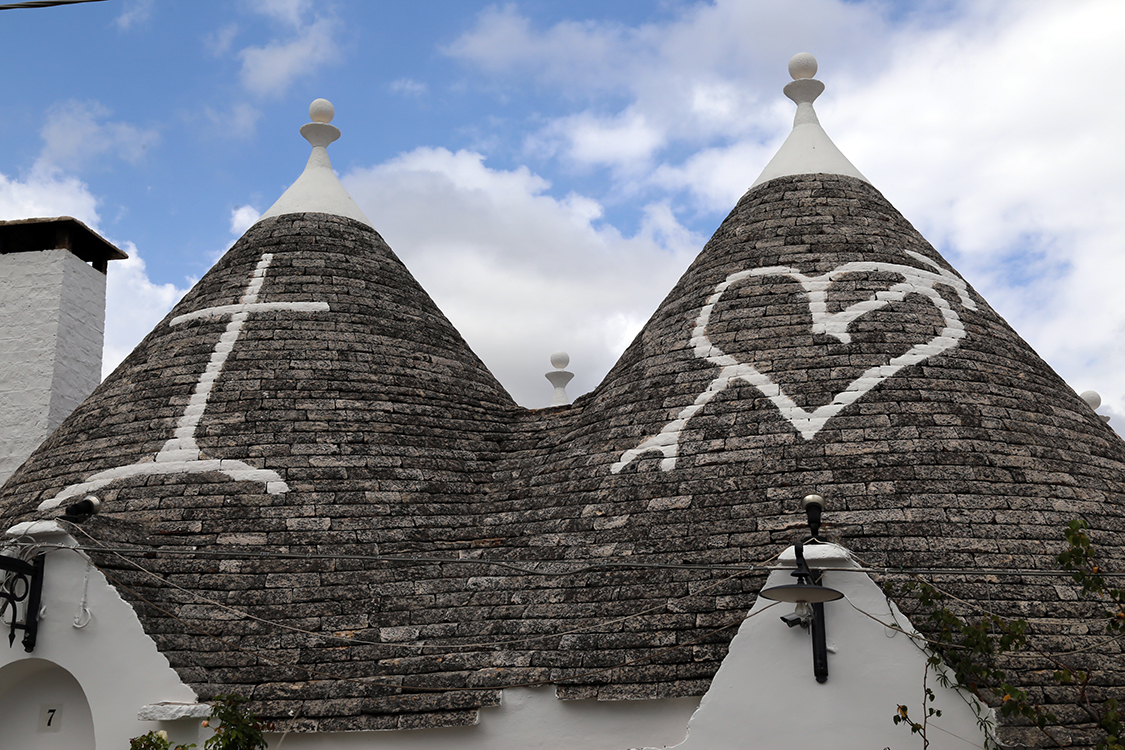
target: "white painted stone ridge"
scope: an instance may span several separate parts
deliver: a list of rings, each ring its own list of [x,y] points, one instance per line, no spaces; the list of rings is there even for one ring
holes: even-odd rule
[[[784,87],[784,93],[797,104],[793,130],[781,147],[754,182],[752,188],[769,180],[784,176],[821,173],[845,175],[868,181],[866,177],[847,159],[831,140],[820,124],[813,107],[813,101],[824,91],[824,84],[812,77],[817,71],[816,59],[810,54],[800,53],[791,59],[789,66],[790,75],[795,79]]]
[[[475,726],[420,730],[372,732],[297,734],[267,735],[270,748],[282,747],[286,750],[528,750],[626,750],[640,746],[669,747],[683,740],[688,720],[699,704],[698,697],[644,701],[560,701],[550,688],[515,688],[503,690],[502,705],[481,710],[478,722]]]
[[[687,738],[676,750],[730,750],[735,747],[768,750],[829,746],[836,750],[920,747],[922,741],[905,726],[892,723],[898,706],[906,704],[911,716],[920,719],[925,686],[934,691],[942,717],[929,719],[928,736],[932,750],[966,750],[983,746],[985,738],[977,723],[977,711],[969,698],[950,688],[943,688],[932,672],[927,676],[926,655],[910,636],[880,623],[888,623],[914,633],[907,619],[866,574],[855,570],[827,570],[822,583],[843,592],[846,598],[825,604],[829,675],[825,684],[817,683],[813,674],[811,635],[801,627],[790,628],[778,618],[793,611],[795,605],[759,598],[731,644],[730,650],[689,724]],[[857,568],[844,549],[835,545],[804,545],[806,562],[813,568]],[[772,571],[765,586],[793,583],[789,570]],[[795,565],[791,547],[781,558],[782,565]]]
[[[313,147],[305,168],[297,180],[259,219],[295,213],[316,212],[338,215],[354,219],[371,226],[371,222],[357,205],[337,178],[326,150],[327,146],[340,137],[340,130],[330,123],[334,116],[334,108],[327,100],[317,99],[310,106],[309,114],[312,121],[301,127],[300,132]]]
[[[22,631],[18,631],[15,647],[7,648],[7,625],[0,626],[0,705],[4,705],[0,749],[41,750],[96,748],[128,748],[129,739],[154,729],[164,729],[178,742],[199,742],[199,720],[194,718],[177,721],[138,721],[138,712],[145,706],[162,703],[196,705],[196,693],[182,682],[143,630],[134,610],[125,602],[96,567],[88,566],[86,557],[69,548],[75,541],[64,533],[36,533],[34,541],[68,547],[47,552],[40,623],[36,648],[30,655],[21,646]],[[61,705],[61,734],[36,731],[41,704]],[[83,712],[87,712],[93,725],[81,728]],[[3,743],[17,736],[18,744]],[[78,738],[71,730],[83,730]]]
[[[169,322],[172,327],[203,319],[230,317],[226,329],[215,346],[207,366],[201,375],[172,436],[152,459],[99,472],[78,483],[66,487],[53,497],[40,503],[38,510],[47,510],[58,506],[70,498],[93,492],[117,480],[139,476],[154,476],[187,473],[223,473],[235,481],[262,482],[269,494],[280,494],[288,491],[288,486],[275,471],[255,468],[239,460],[203,458],[195,439],[198,426],[226,360],[238,340],[250,314],[267,311],[317,312],[330,310],[328,303],[321,301],[306,301],[259,303],[257,299],[274,255],[265,252],[257,265],[238,304],[212,307],[175,317]]]
[[[905,252],[934,270],[880,262],[858,261],[844,264],[819,276],[810,277],[791,267],[771,266],[736,272],[717,285],[700,310],[690,341],[695,354],[722,369],[705,390],[658,433],[625,452],[611,467],[611,473],[617,473],[639,456],[649,451],[662,453],[661,470],[670,471],[675,467],[681,433],[691,418],[734,381],[742,379],[759,389],[806,441],[811,440],[835,415],[905,367],[916,364],[956,346],[967,332],[958,314],[935,288],[940,285],[953,287],[965,309],[975,310],[976,306],[963,279],[915,251]],[[802,285],[809,305],[813,332],[832,336],[845,345],[850,342],[849,325],[864,315],[915,294],[928,298],[943,316],[945,325],[937,336],[915,344],[907,351],[884,364],[871,367],[850,383],[829,402],[809,412],[797,405],[781,386],[751,364],[740,362],[711,342],[706,331],[713,310],[729,287],[749,277],[788,276]],[[879,272],[899,275],[903,281],[834,313],[828,313],[828,294],[831,284],[840,277],[856,272]]]
[[[106,285],[105,275],[65,249],[0,254],[0,426],[0,485],[100,383]]]
[[[205,719],[210,717],[213,708],[210,704],[202,703],[161,702],[142,706],[138,713],[138,721],[173,721],[181,719]]]
[[[57,521],[48,520],[46,521],[28,521],[19,523],[12,526],[5,532],[5,536],[17,539],[23,537],[54,534],[66,534],[67,532],[61,527]]]

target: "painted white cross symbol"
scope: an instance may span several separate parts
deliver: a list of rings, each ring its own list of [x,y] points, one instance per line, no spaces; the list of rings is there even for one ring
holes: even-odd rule
[[[651,451],[662,453],[661,469],[668,472],[675,467],[681,433],[691,418],[734,381],[740,379],[752,384],[777,407],[781,414],[806,441],[811,440],[832,417],[903,368],[915,364],[955,346],[967,334],[959,316],[936,290],[936,286],[945,285],[955,289],[965,309],[976,310],[976,304],[969,295],[966,283],[960,278],[919,253],[906,251],[910,256],[937,270],[933,271],[903,265],[861,261],[844,264],[822,275],[810,277],[791,267],[774,266],[733,273],[717,286],[700,311],[690,342],[696,356],[719,366],[721,371],[704,391],[657,434],[644,440],[636,447],[625,451],[611,469],[615,475],[641,454]],[[831,335],[843,344],[850,343],[849,325],[862,315],[903,299],[910,294],[919,294],[929,299],[943,316],[944,328],[939,334],[926,342],[916,344],[886,364],[869,368],[829,402],[810,412],[798,406],[772,379],[749,364],[739,362],[711,342],[706,333],[712,311],[728,287],[750,277],[786,275],[799,282],[807,295],[812,321],[812,332]],[[835,313],[827,312],[828,287],[841,276],[859,272],[879,272],[896,274],[905,280]]]
[[[213,389],[229,354],[238,340],[250,313],[281,310],[303,312],[328,311],[330,306],[325,302],[285,302],[265,303],[256,301],[273,255],[267,253],[262,255],[238,304],[211,307],[175,317],[169,325],[176,326],[195,320],[230,316],[230,321],[215,348],[176,427],[174,434],[151,460],[105,470],[90,476],[86,481],[69,486],[52,498],[41,503],[38,510],[46,510],[57,506],[69,498],[92,492],[114,481],[130,477],[168,474],[220,472],[237,481],[263,482],[269,494],[280,494],[288,491],[288,486],[275,471],[253,468],[242,461],[227,459],[203,459],[196,441],[196,431]]]

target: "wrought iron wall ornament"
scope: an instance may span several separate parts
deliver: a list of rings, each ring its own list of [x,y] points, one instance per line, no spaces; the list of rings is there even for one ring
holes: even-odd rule
[[[33,652],[36,643],[44,568],[45,554],[40,554],[30,562],[7,556],[0,555],[0,570],[5,571],[0,587],[0,616],[11,607],[11,622],[9,630],[9,646],[14,646],[17,628],[25,632],[21,642],[26,652]],[[18,621],[18,603],[26,601],[23,622]]]

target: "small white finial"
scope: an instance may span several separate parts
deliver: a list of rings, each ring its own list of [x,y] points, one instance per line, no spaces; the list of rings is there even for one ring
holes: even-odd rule
[[[1101,406],[1102,402],[1101,396],[1096,391],[1088,390],[1079,394],[1081,399],[1083,399],[1092,409],[1096,410]],[[1099,415],[1098,416],[1100,420],[1107,423],[1110,421],[1111,417],[1107,415]]]
[[[811,53],[803,52],[793,56],[789,62],[788,69],[791,76],[794,80],[807,79],[813,78],[817,72],[818,66],[816,59]]]
[[[552,366],[556,368],[554,371],[546,373],[545,376],[554,387],[554,392],[549,406],[558,406],[570,404],[569,398],[566,393],[565,387],[575,375],[564,370],[570,360],[569,355],[563,351],[558,351],[551,355],[550,359]]]
[[[330,123],[334,117],[334,107],[331,102],[322,98],[318,98],[311,103],[309,109],[310,118],[313,122],[324,123]]]

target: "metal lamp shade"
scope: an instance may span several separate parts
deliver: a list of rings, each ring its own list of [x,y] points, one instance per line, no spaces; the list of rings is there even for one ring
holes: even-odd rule
[[[760,591],[762,597],[781,602],[814,604],[837,600],[843,597],[843,593],[837,590],[828,587],[803,583],[795,583],[769,587]]]

